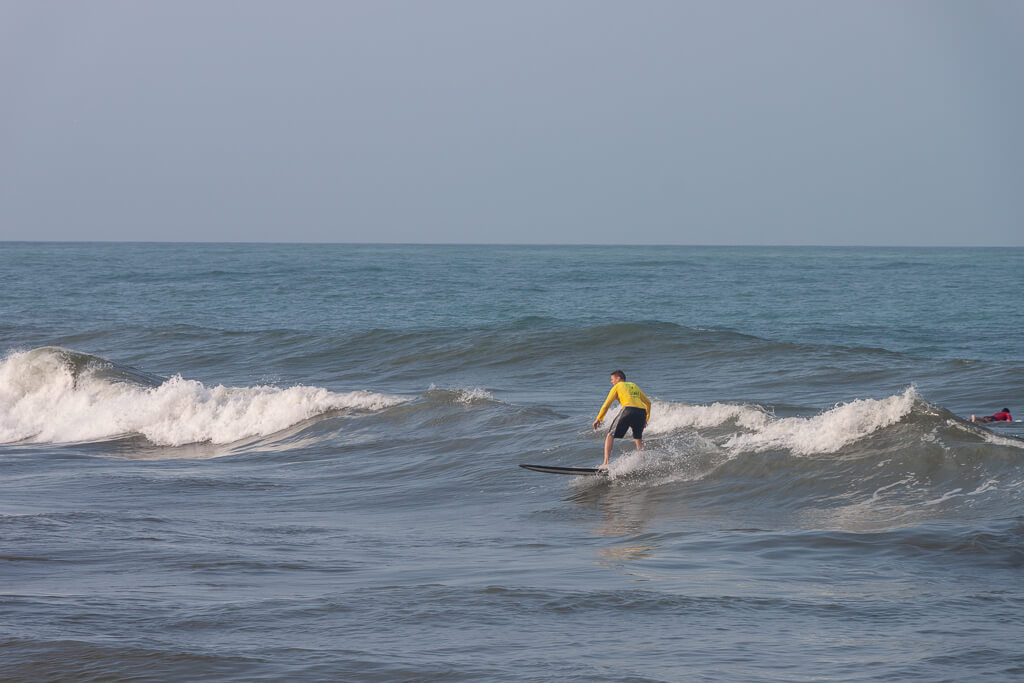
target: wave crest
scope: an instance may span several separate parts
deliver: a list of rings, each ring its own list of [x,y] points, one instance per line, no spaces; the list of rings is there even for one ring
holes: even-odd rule
[[[341,410],[376,411],[401,403],[405,399],[364,391],[337,393],[320,387],[298,386],[207,387],[203,383],[176,376],[166,380],[117,365],[100,358],[55,347],[48,347],[10,354],[0,362],[0,443],[28,442],[43,443],[68,443],[104,440],[139,434],[158,446],[177,446],[194,443],[228,444],[246,438],[266,436],[323,413]]]
[[[785,450],[798,455],[834,453],[880,430],[898,423],[909,415],[922,400],[912,386],[902,393],[881,399],[861,399],[839,405],[828,411],[809,418],[800,417],[776,418],[761,406],[719,404],[704,406],[677,404],[660,404],[655,406],[648,433],[670,433],[685,428],[710,429],[733,423],[738,430],[720,443],[723,448],[737,452],[761,452],[771,450]]]

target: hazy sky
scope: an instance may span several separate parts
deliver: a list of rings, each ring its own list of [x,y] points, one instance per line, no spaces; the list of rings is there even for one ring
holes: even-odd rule
[[[891,0],[601,1],[585,0],[434,1],[0,0],[0,240],[284,241],[677,244],[1024,245],[1024,0]]]

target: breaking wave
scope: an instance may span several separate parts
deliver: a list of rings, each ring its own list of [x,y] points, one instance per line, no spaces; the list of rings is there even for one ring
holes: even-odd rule
[[[140,434],[157,446],[177,446],[195,443],[227,444],[246,438],[267,436],[308,419],[333,411],[377,411],[399,404],[406,399],[367,391],[336,393],[320,387],[292,386],[211,387],[178,375],[166,379],[114,364],[98,357],[57,347],[46,347],[8,354],[0,363],[0,443],[66,443],[96,441]]]
[[[861,399],[839,405],[828,411],[809,418],[801,417],[776,418],[763,407],[754,405],[733,405],[716,403],[709,406],[677,404],[661,404],[655,406],[648,432],[653,435],[673,432],[685,428],[712,428],[730,424],[738,428],[720,445],[730,450],[741,452],[761,452],[769,450],[786,450],[798,455],[835,452],[880,430],[898,423],[912,413],[916,408],[930,412],[914,388],[910,387],[900,394],[881,399]]]

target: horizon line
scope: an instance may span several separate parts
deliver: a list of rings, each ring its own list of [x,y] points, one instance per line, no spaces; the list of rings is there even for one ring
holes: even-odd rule
[[[623,248],[627,249],[646,248],[783,248],[887,249],[1021,249],[1024,245],[994,245],[962,244],[940,245],[900,244],[826,244],[757,243],[741,244],[690,243],[654,243],[639,245],[608,242],[549,242],[399,242],[349,241],[211,240],[141,240],[85,239],[75,240],[53,239],[0,239],[0,244],[84,244],[193,245],[208,245],[271,246],[275,245],[298,246],[331,246],[431,247],[540,247]]]

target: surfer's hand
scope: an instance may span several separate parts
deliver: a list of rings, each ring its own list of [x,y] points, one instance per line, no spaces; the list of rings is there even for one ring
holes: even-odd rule
[[[595,420],[593,424],[593,429],[596,430],[598,429],[602,422],[602,420]]]

